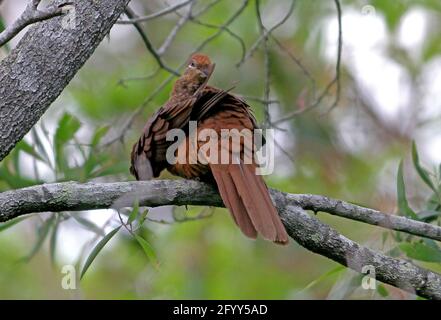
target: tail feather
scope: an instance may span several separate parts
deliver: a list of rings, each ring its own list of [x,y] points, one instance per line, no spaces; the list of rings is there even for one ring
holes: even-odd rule
[[[226,169],[223,169],[219,167],[224,165],[220,165],[212,167],[212,172],[215,179],[221,196],[226,206],[230,211],[233,218],[235,222],[246,236],[255,239],[257,236],[257,232],[247,213],[247,211],[240,198],[231,176]]]
[[[272,202],[267,188],[262,178],[254,173],[255,166],[250,164],[242,164],[216,165],[211,165],[211,170],[218,186],[220,194],[225,204],[230,210],[235,221],[245,235],[255,239],[257,231],[266,239],[282,244],[288,243],[288,235]]]

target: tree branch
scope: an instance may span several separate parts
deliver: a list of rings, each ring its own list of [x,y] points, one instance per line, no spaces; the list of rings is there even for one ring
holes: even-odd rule
[[[33,126],[92,54],[100,42],[107,34],[130,0],[109,0],[105,1],[74,1],[74,26],[71,28],[63,27],[62,18],[54,18],[44,23],[35,25],[26,33],[17,46],[0,64],[0,160],[2,160]],[[55,5],[62,4],[58,0]]]
[[[189,4],[195,0],[187,0],[172,6],[166,8],[155,13],[148,15],[147,16],[130,18],[129,20],[120,20],[115,23],[119,24],[131,24],[141,22],[145,22],[162,16],[176,11],[181,8]]]
[[[361,273],[363,266],[372,265],[375,269],[377,279],[410,292],[432,299],[441,299],[441,276],[403,260],[392,258],[364,247],[343,236],[313,216],[307,214],[304,210],[322,211],[348,218],[396,230],[440,240],[441,236],[441,228],[436,226],[382,213],[378,211],[317,195],[288,194],[271,189],[272,197],[278,209],[287,230],[291,237],[307,249],[327,257]],[[46,184],[0,193],[0,221],[6,221],[25,214],[36,212],[88,210],[93,209],[131,207],[137,198],[141,206],[182,205],[205,205],[223,207],[222,201],[214,187],[196,181],[180,180],[157,180],[141,182],[94,183],[81,184],[73,182]]]
[[[38,6],[41,0],[34,0],[30,1],[25,10],[17,20],[11,25],[7,27],[4,31],[0,33],[0,47],[4,45],[18,34],[22,30],[29,25],[42,21],[47,20],[52,18],[63,14],[63,6],[67,5],[72,3],[64,3],[57,6],[53,6],[49,7],[44,10],[38,10]]]
[[[156,50],[153,45],[150,41],[139,22],[133,22],[133,24],[136,29],[140,35],[147,49],[152,55],[157,62],[160,68],[161,68],[174,75],[178,77],[181,75],[178,71],[174,70],[166,65],[165,64],[159,54]],[[136,16],[134,12],[129,8],[125,8],[125,14],[130,18],[135,18]]]

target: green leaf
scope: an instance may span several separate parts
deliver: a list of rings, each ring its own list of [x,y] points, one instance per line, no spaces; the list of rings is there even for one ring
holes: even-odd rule
[[[98,242],[88,257],[83,267],[81,273],[80,278],[81,280],[92,263],[99,253],[114,235],[118,232],[121,227],[121,225],[110,232]]]
[[[101,140],[107,133],[110,127],[108,126],[97,128],[94,134],[91,142],[91,146],[94,147],[98,146],[98,145]]]
[[[1,180],[7,183],[9,187],[13,189],[17,189],[26,187],[37,184],[36,183],[36,181],[19,176],[11,173],[8,169],[6,165],[2,167],[0,167],[0,180]]]
[[[16,145],[15,149],[20,150],[37,159],[43,162],[45,162],[45,161],[42,156],[40,156],[36,150],[23,139]]]
[[[56,264],[56,248],[58,232],[59,220],[59,214],[55,214],[56,217],[54,222],[54,226],[53,226],[51,235],[50,240],[50,257],[52,266],[55,266]]]
[[[381,295],[379,296],[385,297],[389,296],[389,292],[388,291],[385,287],[384,285],[380,284],[378,284],[377,287],[377,292]]]
[[[55,149],[56,161],[58,165],[62,170],[68,166],[65,158],[64,160],[63,150],[65,145],[68,141],[72,140],[76,132],[80,129],[81,125],[80,121],[72,115],[65,113],[61,118],[58,124],[58,127],[55,133],[54,139]]]
[[[386,242],[389,235],[389,233],[390,232],[386,231],[382,233],[382,245],[384,246]]]
[[[419,242],[414,243],[403,243],[399,245],[400,249],[410,258],[421,261],[430,262],[436,262],[441,263],[441,250],[437,249],[432,246],[425,243]]]
[[[155,252],[154,251],[150,244],[144,239],[140,236],[135,234],[135,237],[138,242],[142,248],[147,257],[153,262],[156,267],[158,266],[158,264]]]
[[[28,218],[29,217],[19,217],[4,223],[0,223],[0,232],[1,232],[7,229],[24,220]]]
[[[437,190],[434,185],[430,178],[428,171],[422,167],[419,161],[419,157],[417,149],[415,142],[413,142],[412,145],[412,157],[414,166],[421,179],[425,182],[427,186],[429,186],[436,194]]]
[[[134,222],[137,217],[139,213],[139,201],[137,200],[135,200],[135,202],[133,206],[133,208],[128,218],[127,223],[128,224],[130,224]]]
[[[433,210],[424,210],[419,212],[418,213],[418,217],[422,220],[429,220],[431,221],[435,219],[440,216],[441,216],[441,212]]]
[[[103,230],[98,226],[94,223],[87,219],[82,217],[78,214],[72,214],[71,216],[80,224],[87,229],[99,235],[104,236],[105,236],[105,234]]]
[[[0,16],[0,32],[1,32],[5,29],[5,25],[2,18]]]
[[[142,225],[145,221],[149,211],[148,209],[145,209],[141,214],[139,218],[139,225]]]
[[[418,220],[418,216],[416,214],[410,207],[407,200],[406,195],[404,179],[403,170],[403,161],[401,161],[399,167],[397,177],[397,193],[398,203],[399,213],[404,215],[415,220]]]
[[[55,215],[53,214],[50,218],[45,221],[38,229],[37,234],[37,240],[34,245],[31,251],[27,256],[22,259],[25,261],[30,261],[37,252],[39,251],[47,237],[54,221],[55,219]]]
[[[314,280],[310,282],[307,286],[302,289],[301,291],[305,291],[308,290],[317,284],[321,282],[338,274],[346,269],[344,266],[338,265],[340,266],[338,266],[323,274]]]
[[[44,157],[44,162],[50,166],[51,168],[51,163],[50,158],[44,145],[39,135],[34,127],[33,129],[32,127],[31,133],[33,141],[33,143],[41,156]]]

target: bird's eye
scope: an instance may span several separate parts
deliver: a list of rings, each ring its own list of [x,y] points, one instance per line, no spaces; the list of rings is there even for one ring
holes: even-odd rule
[[[196,66],[194,62],[192,61],[189,65],[190,68],[195,68]]]

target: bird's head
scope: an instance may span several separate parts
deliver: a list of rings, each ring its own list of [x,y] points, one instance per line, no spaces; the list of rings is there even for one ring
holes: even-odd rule
[[[210,58],[204,54],[194,53],[187,61],[187,66],[183,74],[176,82],[174,87],[173,94],[178,95],[194,95],[203,90],[215,68],[215,64],[211,62]]]
[[[184,72],[184,77],[189,81],[195,83],[193,84],[201,85],[207,82],[213,71],[215,66],[215,64],[211,62],[210,58],[204,54],[196,53],[189,58],[187,62],[187,66]]]

